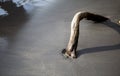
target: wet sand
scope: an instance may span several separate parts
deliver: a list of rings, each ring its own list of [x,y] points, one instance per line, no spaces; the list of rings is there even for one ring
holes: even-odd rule
[[[118,0],[105,0],[107,1],[101,0],[100,1],[94,0],[75,0],[77,1],[69,0],[61,0],[57,1],[53,0],[49,1],[45,0],[45,4],[35,8],[32,12],[29,13],[25,11],[22,7],[18,9],[19,8],[15,8],[12,12],[11,9],[14,7],[8,8],[7,6],[8,13],[10,10],[10,15],[7,16],[3,18],[0,18],[0,76],[120,76],[120,42],[120,26],[117,22],[119,21],[120,17],[120,11],[119,9],[120,5],[120,1]],[[67,45],[69,39],[70,33],[70,24],[74,14],[79,11],[87,11],[99,14],[110,18],[111,21],[109,21],[102,23],[94,23],[90,21],[85,20],[81,21],[80,34],[78,46],[77,50],[78,52],[79,57],[76,59],[68,59],[63,57],[61,53],[62,49],[64,49]]]

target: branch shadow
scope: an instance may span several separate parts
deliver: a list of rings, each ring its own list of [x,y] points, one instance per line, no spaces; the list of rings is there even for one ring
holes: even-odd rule
[[[6,52],[7,48],[12,46],[13,45],[16,38],[16,35],[18,35],[18,33],[23,27],[24,29],[25,24],[30,20],[29,14],[27,14],[25,10],[22,6],[20,7],[16,7],[16,5],[11,1],[6,1],[8,2],[0,3],[0,5],[1,7],[6,10],[9,14],[8,15],[3,17],[1,15],[0,18],[0,54],[2,52]],[[5,47],[4,48],[4,49],[1,48]]]
[[[77,51],[77,55],[78,57],[82,55],[83,54],[92,53],[96,52],[109,51],[120,49],[120,43],[118,44],[110,45],[106,46],[102,46],[89,48],[82,49]],[[106,21],[101,24],[105,24],[108,28],[109,27],[113,29],[120,34],[120,25],[117,24],[109,20]]]
[[[8,1],[4,3],[0,3],[1,5],[0,6],[4,9],[9,13],[8,15],[4,17],[0,16],[0,36],[6,36],[13,35],[17,34],[18,30],[20,30],[24,25],[28,20],[29,22],[29,16],[26,12],[23,7],[16,7],[16,6],[12,1]]]

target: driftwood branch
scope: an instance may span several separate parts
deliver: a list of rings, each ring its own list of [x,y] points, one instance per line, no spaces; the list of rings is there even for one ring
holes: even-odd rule
[[[99,22],[97,23],[102,22],[107,20],[109,19],[100,15],[95,14],[87,12],[79,12],[75,14],[71,23],[71,32],[69,41],[67,46],[66,49],[65,49],[61,52],[66,56],[72,58],[77,58],[76,51],[78,43],[79,33],[79,25],[80,27],[79,23],[81,20],[85,18],[85,19],[94,21],[95,22]]]

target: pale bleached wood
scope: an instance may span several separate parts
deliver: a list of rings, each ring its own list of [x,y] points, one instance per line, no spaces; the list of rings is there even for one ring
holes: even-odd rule
[[[77,47],[78,43],[79,33],[79,29],[80,25],[79,24],[82,19],[86,18],[87,20],[91,20],[95,22],[102,22],[107,20],[108,18],[95,14],[87,12],[77,12],[74,16],[71,23],[71,32],[69,41],[66,49],[64,49],[64,55],[68,57],[75,58],[77,57],[76,54]]]

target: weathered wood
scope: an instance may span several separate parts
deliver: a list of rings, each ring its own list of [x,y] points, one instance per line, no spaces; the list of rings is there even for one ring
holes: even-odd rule
[[[66,49],[63,50],[63,54],[68,57],[75,58],[77,58],[76,52],[78,43],[79,33],[79,23],[82,19],[86,18],[87,20],[91,20],[95,22],[102,22],[108,20],[108,18],[95,14],[87,12],[79,12],[75,14],[71,23],[71,32],[69,41]]]

